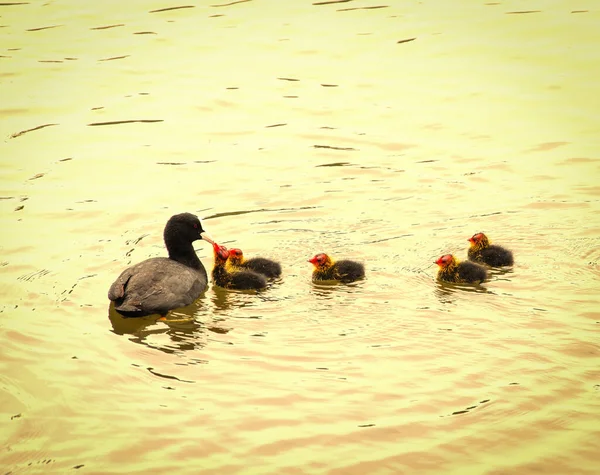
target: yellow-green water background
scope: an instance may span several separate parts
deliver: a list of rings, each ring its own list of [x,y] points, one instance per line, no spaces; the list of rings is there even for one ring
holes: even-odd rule
[[[596,474],[600,472],[600,84],[600,11],[597,1],[350,1],[318,5],[310,1],[188,2],[67,0],[0,5],[0,368],[0,464],[4,473],[79,473],[476,474]],[[284,278],[259,296],[210,290],[196,304],[169,315],[170,322],[126,321],[108,313],[107,288],[127,264],[163,254],[162,230],[168,217],[185,210],[205,217],[205,228],[221,243],[282,261]],[[446,251],[465,256],[468,237],[479,230],[515,251],[517,265],[505,272],[495,272],[482,291],[437,285],[433,260]],[[367,280],[351,286],[314,287],[306,260],[321,251],[366,262]],[[195,246],[206,267],[212,266],[211,249],[201,241]]]

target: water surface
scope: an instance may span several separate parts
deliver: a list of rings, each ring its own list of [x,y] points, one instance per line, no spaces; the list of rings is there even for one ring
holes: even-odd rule
[[[0,221],[1,366],[0,461],[5,473],[253,473],[596,474],[600,466],[600,315],[598,296],[600,269],[600,201],[598,140],[600,12],[594,2],[433,2],[278,2],[266,1],[218,2],[17,2],[0,4]],[[259,295],[211,288],[193,305],[170,313],[166,322],[124,319],[108,309],[107,288],[126,265],[165,254],[161,232],[168,217],[186,210],[205,217],[205,229],[223,244],[282,261],[284,277]],[[447,252],[465,257],[468,237],[480,231],[515,251],[516,263],[479,288],[436,284],[434,259]],[[309,257],[322,252],[365,262],[367,280],[346,286],[311,285]],[[210,246],[198,241],[195,248],[207,269],[213,265]]]

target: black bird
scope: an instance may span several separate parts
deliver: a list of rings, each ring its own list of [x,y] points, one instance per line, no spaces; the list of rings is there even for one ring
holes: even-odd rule
[[[312,276],[312,282],[327,281],[339,281],[343,283],[349,283],[365,277],[364,265],[355,261],[347,260],[341,260],[334,262],[326,253],[319,253],[307,262],[312,263],[315,267]]]
[[[258,290],[267,287],[267,281],[265,276],[251,270],[240,270],[229,272],[226,268],[226,263],[229,256],[229,252],[225,246],[221,246],[213,242],[214,258],[214,266],[212,272],[212,276],[214,284],[220,287],[229,289],[246,290]]]
[[[164,229],[164,240],[169,256],[151,258],[125,269],[109,289],[108,298],[114,302],[115,310],[125,317],[141,317],[153,314],[164,315],[170,310],[188,305],[198,298],[207,286],[207,272],[195,252],[191,242],[202,239],[212,244],[213,240],[206,234],[198,217],[188,212],[171,216]]]
[[[483,282],[487,277],[487,270],[481,265],[469,261],[459,262],[452,254],[447,254],[442,256],[435,262],[440,268],[437,275],[437,278],[442,281],[459,283],[468,283],[475,284]]]
[[[249,259],[245,259],[242,250],[237,248],[229,249],[229,257],[227,263],[229,270],[234,271],[245,269],[254,271],[264,275],[268,278],[275,278],[280,276],[282,272],[281,266],[278,262],[262,257],[257,257]]]
[[[496,245],[491,245],[489,240],[484,233],[477,233],[467,240],[471,243],[468,253],[468,258],[472,261],[489,265],[493,267],[508,266],[513,265],[514,261],[513,255],[511,251],[503,247]]]

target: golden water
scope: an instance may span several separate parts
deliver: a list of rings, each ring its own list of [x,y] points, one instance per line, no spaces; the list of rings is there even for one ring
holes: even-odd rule
[[[600,472],[600,121],[600,11],[595,0],[377,2],[362,0],[322,4],[310,1],[166,2],[66,1],[0,3],[0,250],[0,464],[3,473],[80,473],[475,474],[596,474]],[[168,217],[185,210],[205,217],[205,228],[221,243],[282,261],[284,278],[259,295],[210,290],[192,306],[172,312],[166,321],[126,320],[108,312],[107,288],[126,265],[165,253],[161,232]],[[516,266],[497,273],[480,290],[437,285],[433,261],[445,252],[465,257],[468,237],[479,230],[515,251]],[[367,280],[348,286],[313,286],[308,258],[321,251],[366,262]],[[209,246],[195,243],[205,267],[213,264]]]

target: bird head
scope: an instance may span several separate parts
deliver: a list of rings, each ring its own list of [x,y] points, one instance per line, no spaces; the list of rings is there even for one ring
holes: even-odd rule
[[[456,260],[453,255],[449,254],[446,254],[437,259],[435,262],[439,267],[443,269],[456,264]]]
[[[319,253],[312,258],[307,261],[311,263],[318,269],[323,269],[328,267],[332,265],[333,263],[331,259],[327,254],[323,253]]]

